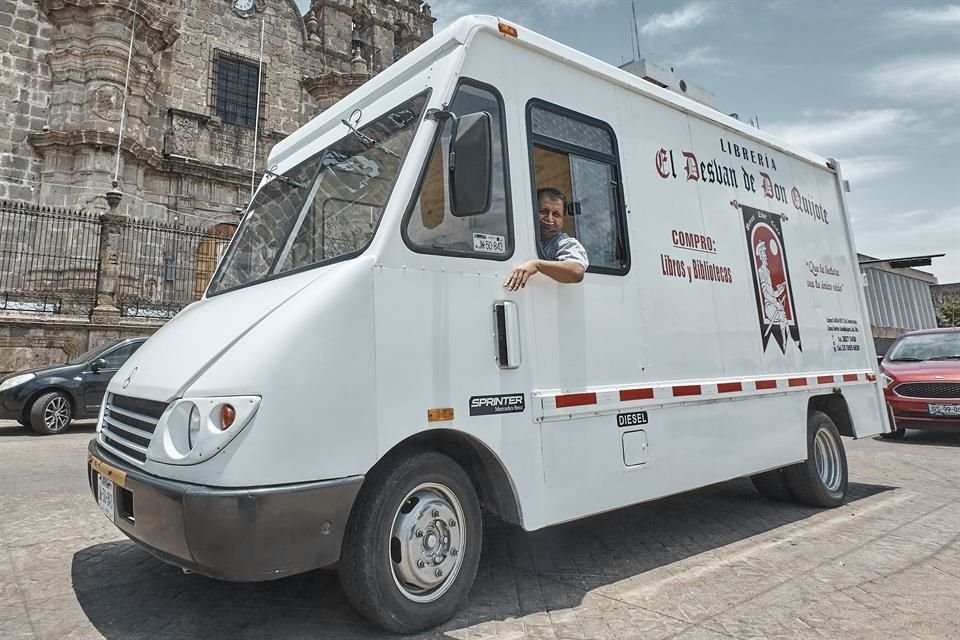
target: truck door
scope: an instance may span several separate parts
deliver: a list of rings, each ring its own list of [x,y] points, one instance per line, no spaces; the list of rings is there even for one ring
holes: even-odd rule
[[[377,385],[380,411],[391,416],[391,423],[462,431],[485,443],[511,472],[517,468],[522,477],[512,477],[517,493],[540,487],[538,426],[532,418],[530,389],[529,300],[504,290],[504,280],[517,260],[507,159],[508,119],[499,89],[471,79],[461,79],[448,108],[461,119],[470,114],[488,113],[491,120],[492,157],[489,207],[474,215],[457,215],[452,211],[450,186],[452,118],[439,125],[401,229],[406,251],[375,273],[375,309],[378,356]],[[428,423],[428,408],[449,409],[448,419]],[[389,350],[390,356],[381,355],[381,348]],[[405,437],[399,433],[389,441]]]

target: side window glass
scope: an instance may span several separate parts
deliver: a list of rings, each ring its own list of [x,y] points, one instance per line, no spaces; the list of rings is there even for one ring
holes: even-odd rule
[[[513,253],[512,230],[510,222],[506,152],[503,133],[503,116],[498,97],[489,89],[463,83],[458,88],[449,110],[459,116],[486,111],[491,117],[492,153],[492,190],[489,210],[481,214],[461,217],[453,215],[450,208],[449,153],[452,125],[447,121],[431,152],[418,193],[404,223],[404,238],[413,250],[420,252],[499,260],[507,260]]]
[[[588,117],[534,100],[528,108],[528,122],[534,183],[533,196],[536,212],[537,192],[543,189],[554,189],[564,194],[568,203],[562,231],[580,242],[587,252],[590,272],[624,274],[629,268],[629,253],[620,181],[620,171],[615,138],[609,126]]]
[[[107,364],[107,369],[119,369],[134,352],[140,347],[142,343],[136,343],[127,345],[114,350],[103,357]]]

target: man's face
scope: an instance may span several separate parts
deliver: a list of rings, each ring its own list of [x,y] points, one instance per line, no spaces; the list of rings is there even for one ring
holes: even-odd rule
[[[562,230],[564,214],[564,206],[562,200],[549,197],[545,195],[540,197],[538,205],[538,215],[540,227],[541,238],[544,243],[548,242],[558,235]]]
[[[767,255],[767,251],[765,246],[761,245],[757,253],[760,260],[763,266],[766,266],[768,261]]]

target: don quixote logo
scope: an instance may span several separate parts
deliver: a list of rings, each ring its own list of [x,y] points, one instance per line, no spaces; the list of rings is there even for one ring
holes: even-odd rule
[[[784,354],[790,339],[794,342],[798,350],[802,351],[796,310],[785,250],[780,215],[741,205],[745,227],[746,236],[750,250],[753,279],[763,349],[765,352],[772,335]]]

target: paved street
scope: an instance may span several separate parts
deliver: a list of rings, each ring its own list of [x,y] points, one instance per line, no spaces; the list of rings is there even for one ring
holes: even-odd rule
[[[852,639],[960,638],[960,436],[912,434],[901,442],[879,440],[847,441],[853,499],[843,508],[821,511],[763,500],[744,479],[534,533],[490,523],[481,568],[466,610],[441,629],[416,637],[464,639],[641,639],[820,638]],[[271,583],[238,585],[185,574],[159,562],[121,536],[99,512],[87,489],[84,471],[86,445],[94,430],[89,423],[60,436],[39,437],[10,423],[0,422],[0,639],[76,640],[91,639],[344,639],[389,637],[359,618],[348,606],[332,571],[320,571]]]

